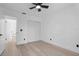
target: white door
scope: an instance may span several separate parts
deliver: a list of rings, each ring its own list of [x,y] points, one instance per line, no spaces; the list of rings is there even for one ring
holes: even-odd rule
[[[40,32],[41,27],[40,29],[40,23],[38,22],[32,21],[28,21],[28,40],[29,42],[36,41],[40,40],[40,34],[41,30]]]
[[[5,47],[5,31],[4,33],[5,30],[5,26],[4,28],[5,24],[4,20],[1,20],[0,18],[0,54],[1,54]]]

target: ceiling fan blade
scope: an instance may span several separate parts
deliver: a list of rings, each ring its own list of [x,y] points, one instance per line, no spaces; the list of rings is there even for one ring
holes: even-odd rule
[[[37,5],[41,5],[43,3],[33,3],[31,4]]]
[[[28,9],[33,9],[37,7],[35,6]]]
[[[31,4],[38,5],[38,3],[37,3],[33,3]]]
[[[43,8],[48,8],[50,6],[42,5],[40,6]]]
[[[38,5],[42,5],[44,3],[38,3]]]

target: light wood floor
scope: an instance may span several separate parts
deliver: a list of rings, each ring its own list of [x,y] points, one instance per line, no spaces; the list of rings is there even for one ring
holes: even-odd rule
[[[13,40],[11,43],[10,41],[7,45],[5,50],[4,51],[1,55],[2,56],[79,56],[79,54],[76,53],[71,51],[66,50],[62,48],[58,47],[54,45],[52,45],[42,41],[33,42],[29,43],[16,46],[15,42]]]

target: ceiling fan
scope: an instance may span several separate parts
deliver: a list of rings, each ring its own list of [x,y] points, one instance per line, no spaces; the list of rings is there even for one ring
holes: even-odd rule
[[[47,5],[43,5],[43,3],[32,3],[34,6],[35,4],[35,6],[28,8],[30,9],[34,9],[34,8],[38,9],[38,13],[39,12],[41,11],[41,7],[42,8],[48,9],[50,7]]]

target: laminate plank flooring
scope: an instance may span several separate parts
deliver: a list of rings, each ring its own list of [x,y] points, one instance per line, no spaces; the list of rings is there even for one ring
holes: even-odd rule
[[[17,42],[13,41],[12,42],[8,42],[8,43],[5,50],[4,51],[1,55],[2,56],[79,56],[79,54],[65,49],[59,47],[54,45],[52,45],[42,41],[38,41],[24,44],[20,45],[18,45],[14,44]]]

